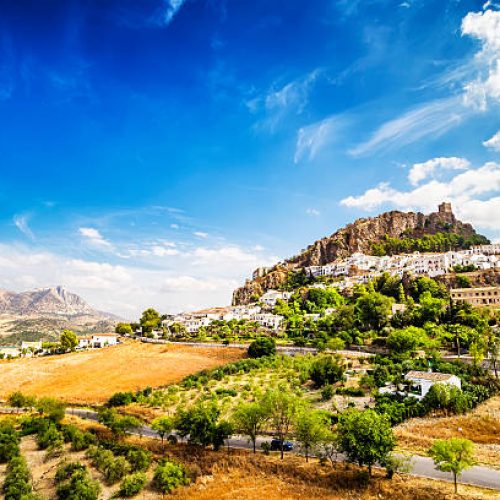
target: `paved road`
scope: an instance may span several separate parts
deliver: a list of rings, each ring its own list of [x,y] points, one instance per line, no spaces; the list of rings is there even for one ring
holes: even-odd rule
[[[490,468],[482,466],[475,466],[464,472],[460,479],[460,483],[500,490],[500,470]],[[408,474],[427,478],[451,481],[451,473],[444,473],[435,469],[434,463],[431,458],[414,455],[411,457],[412,471]],[[226,445],[233,448],[252,449],[252,443],[248,439],[243,436],[235,436],[226,441]],[[70,408],[66,412],[88,419],[97,420],[97,412],[90,410],[74,409]],[[159,439],[158,434],[148,426],[144,426],[141,431],[133,434]],[[261,450],[261,444],[271,439],[268,437],[259,437],[257,440],[257,449]],[[337,458],[340,461],[345,459],[340,453]]]

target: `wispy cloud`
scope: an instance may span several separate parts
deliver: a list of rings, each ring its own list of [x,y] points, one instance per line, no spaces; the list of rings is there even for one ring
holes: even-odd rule
[[[496,134],[489,139],[483,142],[483,145],[488,148],[493,150],[494,151],[500,152],[500,129]]]
[[[162,16],[159,21],[165,26],[168,26],[173,20],[176,15],[182,7],[186,2],[186,0],[164,0],[164,6],[162,12]]]
[[[346,124],[346,119],[339,115],[335,115],[307,126],[300,128],[298,132],[297,137],[294,159],[294,163],[297,164],[305,158],[309,160],[314,159],[319,152],[328,145],[332,144],[338,140],[337,134],[343,129]]]
[[[265,95],[254,98],[246,102],[248,109],[253,113],[264,112],[265,117],[256,123],[255,128],[264,130],[274,133],[279,125],[283,123],[287,117],[294,115],[301,115],[305,110],[309,101],[309,95],[318,79],[322,74],[322,70],[318,68],[310,72],[304,76],[291,81],[283,85],[274,85]]]
[[[98,247],[107,248],[111,248],[112,244],[102,236],[100,232],[96,229],[91,227],[80,227],[79,230],[80,235],[84,237],[89,243]]]
[[[13,218],[13,222],[17,229],[27,237],[32,240],[34,240],[35,236],[33,232],[29,226],[30,215],[26,214],[16,214]]]
[[[208,237],[208,233],[200,231],[197,231],[193,232],[193,235],[199,238],[206,238]]]
[[[448,98],[439,99],[422,104],[398,117],[383,124],[376,130],[367,141],[363,142],[350,150],[350,154],[356,157],[364,156],[382,150],[386,150],[407,145],[427,137],[435,137],[444,133],[455,126],[461,123],[465,116],[471,112],[463,104],[461,96],[453,96]]]
[[[307,208],[305,212],[306,212],[307,215],[314,216],[318,216],[320,215],[320,211],[314,208]]]

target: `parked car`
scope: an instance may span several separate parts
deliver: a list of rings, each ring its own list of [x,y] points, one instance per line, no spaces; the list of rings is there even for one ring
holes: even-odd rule
[[[293,443],[289,441],[282,441],[278,439],[272,439],[270,447],[271,451],[281,451],[281,447],[283,442],[283,451],[292,451],[294,447]]]

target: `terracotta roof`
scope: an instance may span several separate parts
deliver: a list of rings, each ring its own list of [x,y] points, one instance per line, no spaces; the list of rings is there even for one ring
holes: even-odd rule
[[[431,372],[417,371],[414,370],[409,372],[405,375],[405,379],[420,379],[434,381],[445,381],[450,379],[454,375],[448,374],[435,372]]]

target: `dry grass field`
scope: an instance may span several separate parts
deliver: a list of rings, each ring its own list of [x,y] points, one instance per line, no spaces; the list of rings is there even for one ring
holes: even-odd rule
[[[452,437],[464,437],[474,442],[476,446],[476,457],[479,462],[500,468],[500,396],[495,396],[479,406],[467,415],[435,418],[419,418],[411,419],[396,427],[395,430],[400,448],[422,454],[426,453],[434,439],[446,439]]]
[[[18,391],[39,397],[46,396],[55,397],[73,404],[94,404],[103,402],[117,391],[133,391],[150,386],[157,387],[180,381],[184,377],[192,373],[240,359],[244,356],[244,351],[239,349],[223,348],[217,349],[211,348],[203,349],[178,345],[167,345],[145,344],[132,341],[127,343],[112,347],[63,355],[5,361],[0,361],[0,398],[5,398],[14,391]]]

